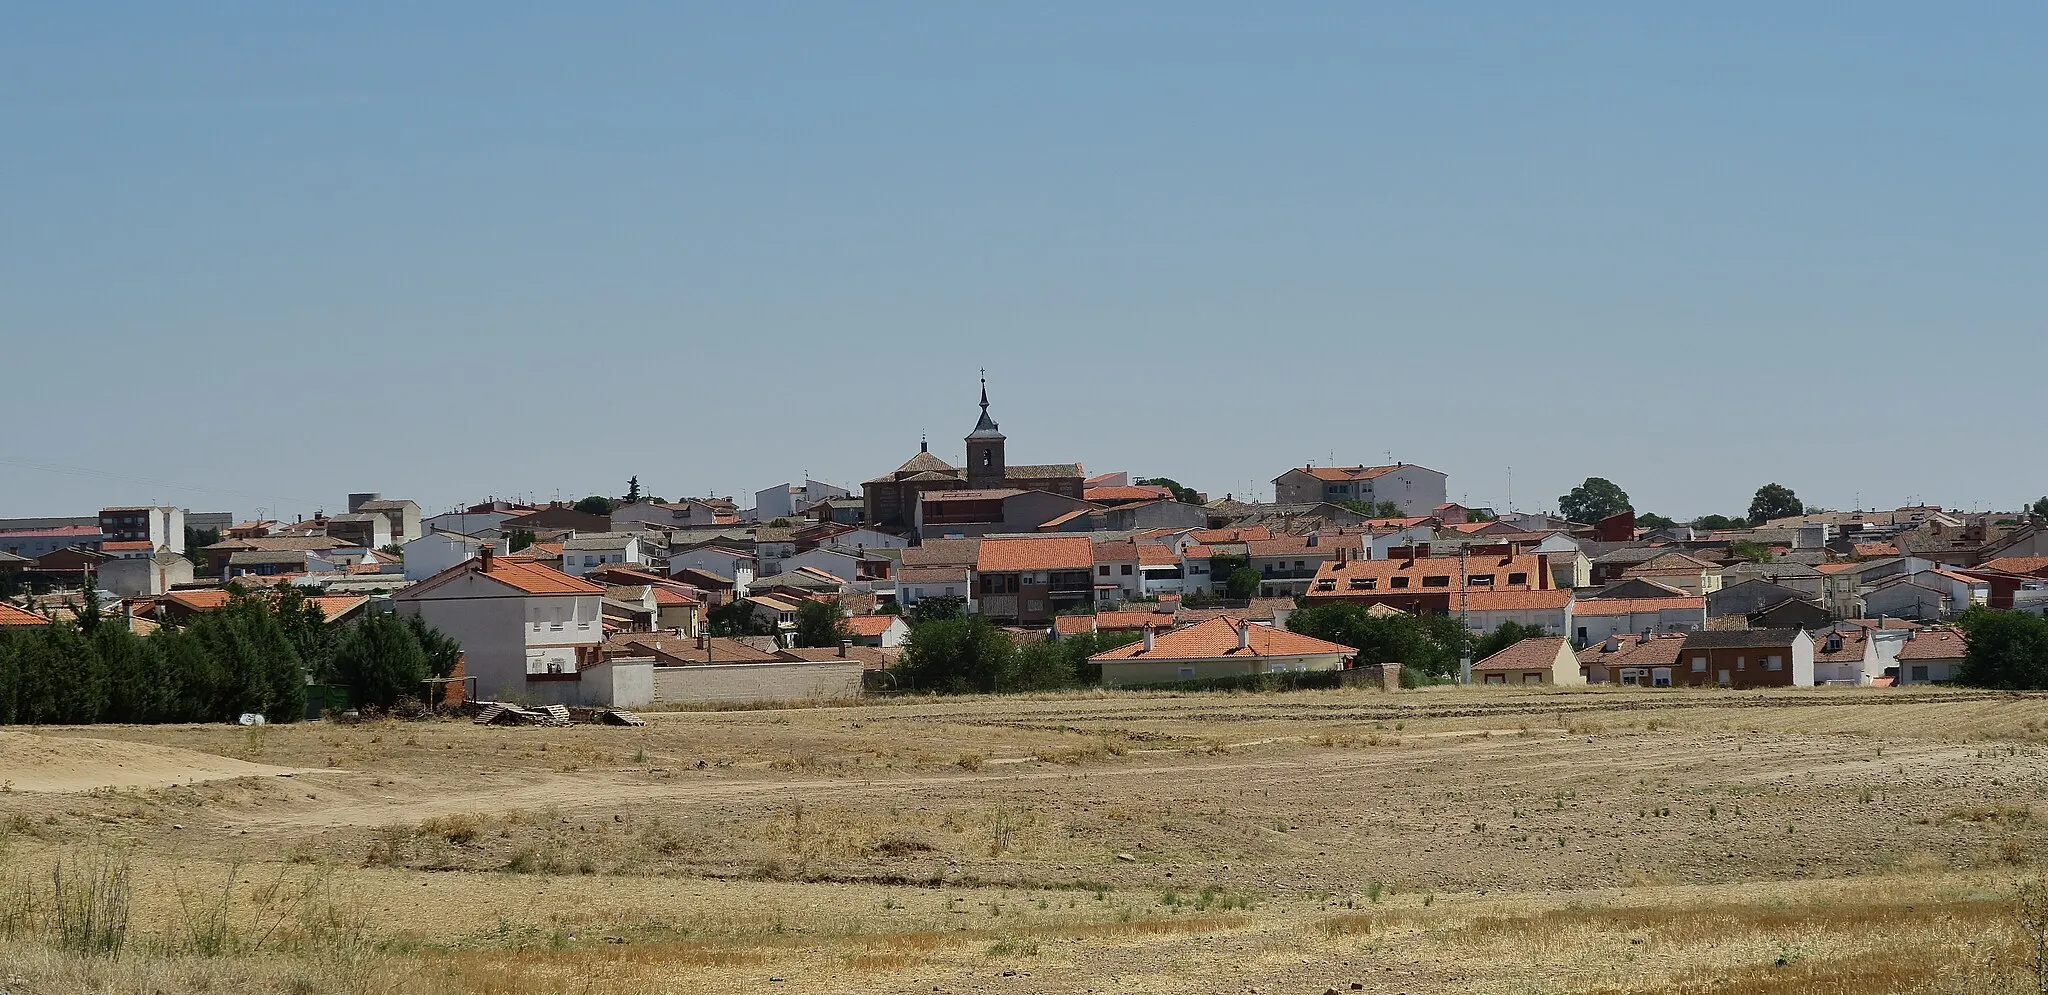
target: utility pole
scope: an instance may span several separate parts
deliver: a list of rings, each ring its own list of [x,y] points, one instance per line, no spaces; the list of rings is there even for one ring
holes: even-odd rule
[[[1469,546],[1461,543],[1459,552],[1458,593],[1459,600],[1458,621],[1465,638],[1461,645],[1460,683],[1468,685],[1472,682],[1472,667],[1473,661],[1471,656],[1468,603],[1469,582],[1468,573]]]

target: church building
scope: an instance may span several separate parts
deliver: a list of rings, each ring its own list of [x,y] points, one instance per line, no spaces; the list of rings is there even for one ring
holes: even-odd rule
[[[871,526],[900,531],[912,529],[920,497],[927,491],[1008,489],[1046,491],[1081,500],[1084,477],[1080,464],[1012,465],[1007,463],[1006,438],[990,414],[985,377],[982,382],[979,422],[965,439],[968,467],[956,468],[930,453],[927,444],[921,443],[920,451],[889,474],[863,483],[866,518]]]

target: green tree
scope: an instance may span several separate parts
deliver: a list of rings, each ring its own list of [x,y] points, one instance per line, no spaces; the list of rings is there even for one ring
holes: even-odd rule
[[[1504,623],[1495,631],[1477,639],[1471,650],[1474,661],[1485,659],[1524,639],[1545,637],[1547,633],[1541,626],[1524,624],[1512,621]]]
[[[1430,682],[1449,679],[1458,672],[1461,659],[1472,643],[1472,637],[1454,615],[1436,615],[1423,618],[1407,615],[1374,616],[1362,605],[1344,603],[1299,609],[1289,616],[1287,626],[1292,631],[1355,648],[1361,665],[1396,661],[1403,665],[1404,681]]]
[[[1756,563],[1767,563],[1772,561],[1774,557],[1770,547],[1758,542],[1747,540],[1738,540],[1730,543],[1728,550],[1730,555],[1738,559]]]
[[[737,599],[707,612],[708,632],[714,636],[732,637],[768,635],[774,631],[755,611],[751,602]]]
[[[591,515],[608,516],[615,510],[616,506],[614,500],[598,495],[591,495],[577,501],[573,506],[574,510]]]
[[[1641,513],[1636,516],[1636,524],[1640,527],[1653,530],[1670,528],[1678,524],[1675,520],[1655,513]]]
[[[795,646],[799,648],[837,647],[842,640],[848,638],[849,632],[842,612],[838,606],[816,601],[808,601],[799,607],[796,630],[793,634]]]
[[[508,537],[508,552],[518,552],[532,546],[537,540],[537,536],[532,530],[520,528],[512,530]]]
[[[1694,520],[1690,523],[1693,528],[1702,531],[1717,531],[1747,528],[1749,524],[1748,520],[1718,515],[1704,515]]]
[[[1085,633],[1025,645],[1017,648],[1014,675],[1004,690],[1039,691],[1095,686],[1101,683],[1101,666],[1089,658],[1110,649],[1137,641],[1142,637],[1134,632]]]
[[[2048,688],[2048,619],[2028,614],[1994,611],[1978,606],[1967,610],[1957,622],[1966,635],[1968,644],[1956,681],[1963,685],[2006,690],[2036,690]]]
[[[1336,504],[1368,519],[1387,519],[1404,517],[1398,504],[1392,501],[1369,502],[1353,499],[1345,499]]]
[[[1016,648],[1008,635],[978,615],[931,621],[917,626],[910,635],[896,669],[906,685],[916,690],[946,693],[994,693],[1016,689]]]
[[[130,723],[150,723],[172,721],[172,687],[154,640],[137,637],[126,626],[109,624],[101,627],[94,640],[105,670],[108,692],[103,721]]]
[[[642,498],[641,486],[636,474],[629,478],[629,485],[625,497],[625,502],[629,504],[636,503]]]
[[[1619,486],[1604,478],[1590,476],[1580,485],[1558,499],[1560,514],[1574,522],[1593,524],[1613,515],[1632,510],[1628,495]]]
[[[1225,578],[1225,595],[1232,600],[1249,600],[1258,593],[1263,579],[1260,573],[1248,565],[1241,565],[1232,570]]]
[[[938,621],[956,620],[966,617],[966,598],[958,596],[934,596],[921,599],[912,609],[907,622],[914,628],[927,623]]]
[[[367,617],[353,628],[334,653],[334,670],[339,680],[350,689],[353,700],[360,706],[388,709],[403,695],[419,695],[430,672],[427,657],[409,625],[393,615],[380,613]]]
[[[1136,480],[1135,483],[1140,486],[1154,486],[1164,488],[1171,492],[1176,502],[1198,505],[1202,503],[1198,492],[1182,485],[1172,478],[1160,477],[1150,477]]]
[[[2048,496],[2043,496],[2035,501],[2030,507],[2030,511],[2033,516],[2040,518],[2048,519]]]
[[[1748,517],[1751,522],[1761,524],[1774,520],[1803,514],[1806,510],[1793,491],[1784,485],[1773,482],[1760,487],[1756,492],[1748,510]]]

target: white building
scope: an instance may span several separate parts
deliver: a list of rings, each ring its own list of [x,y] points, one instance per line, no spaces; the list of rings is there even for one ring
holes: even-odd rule
[[[124,598],[151,597],[168,593],[176,585],[193,583],[194,565],[188,559],[167,549],[160,549],[146,557],[113,559],[101,564],[98,573],[99,586]]]
[[[1447,474],[1414,464],[1398,463],[1387,466],[1317,467],[1312,465],[1291,469],[1274,479],[1275,503],[1283,504],[1356,501],[1368,503],[1393,502],[1403,517],[1423,517],[1431,515],[1438,506],[1446,503]]]
[[[374,494],[350,495],[349,508],[350,513],[378,514],[386,519],[390,536],[388,543],[404,544],[423,535],[423,526],[419,506],[411,500],[399,499],[384,499]]]
[[[579,577],[592,570],[615,565],[638,567],[647,565],[640,536],[630,533],[600,533],[574,536],[562,542],[562,570],[572,576]]]
[[[851,497],[851,492],[844,488],[814,480],[806,479],[803,484],[782,484],[756,492],[752,520],[766,522],[781,518],[794,519],[821,501]]]
[[[1661,633],[1689,632],[1704,629],[1706,620],[1706,598],[1689,596],[1666,598],[1621,598],[1576,600],[1572,612],[1575,631],[1571,634],[1576,644],[1582,647],[1602,642],[1613,636],[1639,636],[1642,632]]]
[[[603,636],[601,605],[604,588],[535,563],[498,558],[488,553],[393,595],[397,610],[418,616],[462,646],[467,675],[476,679],[477,694],[481,699],[564,700],[559,683],[576,684],[581,673],[599,662]]]
[[[155,506],[103,507],[99,517],[99,526],[109,542],[148,541],[153,549],[167,549],[180,554],[186,553],[184,511],[175,507]]]
[[[484,546],[497,540],[462,535],[450,532],[431,532],[401,546],[405,580],[415,582],[422,581],[456,565],[480,556]]]
[[[428,518],[422,521],[422,528],[424,533],[445,532],[488,538],[502,538],[501,524],[515,515],[508,512],[491,511],[474,513],[468,512],[450,512]]]
[[[671,553],[668,559],[668,570],[671,576],[688,569],[698,570],[735,581],[737,596],[745,596],[753,579],[758,575],[757,561],[751,554],[724,546],[706,545],[693,549]]]
[[[965,599],[968,613],[974,613],[978,610],[969,567],[955,565],[931,565],[927,566],[906,566],[902,568],[897,581],[898,602],[906,612],[926,597],[957,597]]]

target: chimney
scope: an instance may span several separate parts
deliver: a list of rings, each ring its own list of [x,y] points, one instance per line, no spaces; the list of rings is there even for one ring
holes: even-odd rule
[[[1154,628],[1148,624],[1142,629],[1142,653],[1150,653],[1154,650],[1155,644]]]
[[[1551,574],[1549,570],[1547,554],[1537,554],[1538,564],[1538,590],[1549,590],[1551,586]]]
[[[1641,633],[1639,639],[1639,644],[1646,645],[1652,641],[1652,630],[1646,628]]]
[[[700,632],[697,637],[696,644],[698,650],[708,650],[709,646],[708,640],[710,639],[708,632]]]
[[[494,543],[485,543],[481,545],[479,559],[479,571],[485,573],[489,573],[494,565]]]
[[[1610,636],[1605,642],[1602,649],[1602,653],[1613,653],[1620,651],[1620,643],[1618,637],[1614,636]]]
[[[843,639],[839,641],[837,656],[843,659],[849,657],[852,644],[851,639]]]
[[[1251,622],[1240,620],[1235,623],[1236,629],[1236,644],[1239,651],[1250,650],[1250,632]]]
[[[1310,548],[1316,548],[1319,544],[1319,534],[1311,531],[1306,538],[1306,546]]]

